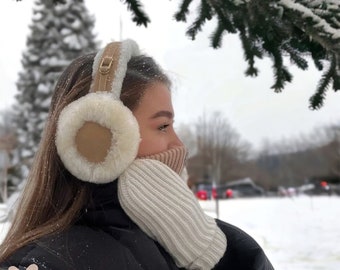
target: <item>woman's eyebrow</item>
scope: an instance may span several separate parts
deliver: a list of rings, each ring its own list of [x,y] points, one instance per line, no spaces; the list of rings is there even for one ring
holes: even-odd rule
[[[172,119],[174,116],[172,112],[163,110],[161,111],[159,111],[152,115],[150,118],[153,119],[160,117],[166,117],[170,119]]]

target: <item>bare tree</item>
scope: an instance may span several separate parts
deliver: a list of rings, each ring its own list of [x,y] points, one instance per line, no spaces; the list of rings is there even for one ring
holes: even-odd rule
[[[195,135],[195,131],[189,126],[183,123],[181,123],[176,129],[177,134],[181,140],[188,150],[188,157],[194,156],[197,152],[197,147]]]
[[[326,128],[325,129],[325,133],[328,139],[328,142],[322,149],[323,154],[327,160],[327,161],[330,166],[330,172],[329,172],[331,175],[340,176],[340,125],[332,125]]]
[[[219,112],[215,112],[209,115],[205,114],[197,120],[196,126],[196,133],[197,155],[191,159],[191,172],[194,172],[198,178],[203,179],[203,181],[219,183],[222,178],[224,182],[227,179],[232,179],[239,174],[239,166],[241,162],[245,160],[248,156],[250,145],[242,141],[240,135],[231,126],[226,118]]]
[[[262,150],[259,155],[257,161],[257,165],[263,172],[262,176],[266,182],[270,181],[272,186],[297,186],[303,183],[311,177],[330,174],[335,166],[337,158],[336,159],[336,154],[339,148],[337,145],[336,136],[324,127],[320,127],[309,134],[298,137],[287,139],[274,143],[267,142],[263,146]]]

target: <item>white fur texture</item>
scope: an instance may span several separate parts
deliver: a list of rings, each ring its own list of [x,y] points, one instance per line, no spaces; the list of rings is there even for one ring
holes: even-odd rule
[[[93,89],[94,84],[95,80],[94,81],[95,77],[95,76],[99,68],[100,62],[100,60],[104,51],[105,47],[101,49],[97,52],[97,53],[94,58],[94,61],[92,67],[92,80],[91,84],[90,89]]]
[[[132,162],[136,157],[140,141],[139,127],[137,121],[130,110],[122,104],[122,102],[113,98],[112,93],[101,92],[91,93],[73,102],[63,109],[60,115],[56,136],[56,144],[58,153],[66,168],[75,176],[81,180],[96,183],[107,183],[116,179]],[[105,161],[100,163],[93,163],[84,158],[76,149],[75,138],[77,132],[83,125],[87,121],[92,121],[100,124],[105,127],[110,129],[113,135],[111,147]]]
[[[112,87],[111,90],[116,99],[120,99],[121,90],[123,81],[126,74],[127,68],[127,63],[132,58],[130,57],[139,55],[139,50],[138,46],[136,42],[130,39],[129,39],[122,41],[122,42],[119,60],[116,72],[115,73],[115,77],[112,83]]]

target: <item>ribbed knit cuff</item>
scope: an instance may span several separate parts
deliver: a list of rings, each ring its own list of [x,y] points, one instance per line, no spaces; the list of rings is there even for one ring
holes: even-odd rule
[[[167,166],[157,160],[139,159],[133,162],[130,166],[120,177],[118,183],[118,197],[123,209],[132,220],[147,234],[152,238],[160,243],[169,253],[173,258],[178,267],[184,267],[188,269],[203,269],[205,270],[213,268],[223,255],[226,249],[226,238],[217,225],[214,219],[204,213],[197,200],[184,181],[172,170]]]
[[[218,227],[216,231],[216,232],[207,249],[194,261],[189,265],[188,269],[211,269],[217,264],[224,254],[226,250],[227,242],[226,236],[224,234]]]

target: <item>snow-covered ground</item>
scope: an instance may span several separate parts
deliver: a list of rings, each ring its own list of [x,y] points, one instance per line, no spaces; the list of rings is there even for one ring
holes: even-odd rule
[[[240,199],[219,201],[219,218],[223,220],[239,227],[255,238],[262,247],[276,270],[340,270],[340,197],[304,197],[280,198]],[[209,215],[215,216],[215,202],[200,202]]]
[[[340,197],[303,197],[285,198],[238,199],[219,201],[219,218],[223,220],[239,227],[255,238],[265,251],[274,266],[278,270],[340,270]],[[215,216],[216,203],[213,201],[201,201],[202,208],[210,215]],[[0,241],[2,240],[9,224],[7,223],[0,223]],[[0,205],[0,218],[5,210],[4,205]]]

